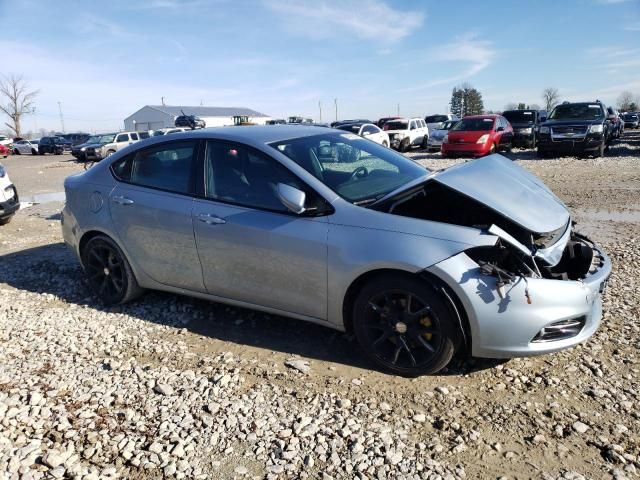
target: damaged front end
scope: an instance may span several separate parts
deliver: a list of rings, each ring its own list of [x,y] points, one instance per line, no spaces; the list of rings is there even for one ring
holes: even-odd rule
[[[495,245],[472,247],[427,269],[446,282],[457,295],[463,305],[468,318],[474,355],[499,358],[545,353],[569,347],[586,339],[596,331],[601,317],[601,296],[611,271],[611,263],[602,250],[587,238],[576,232],[566,207],[535,177],[512,164],[495,159],[486,163],[484,168],[467,164],[480,163],[485,159],[462,165],[453,175],[446,175],[447,170],[431,177],[422,184],[388,198],[373,207],[388,213],[473,228],[496,238]]]

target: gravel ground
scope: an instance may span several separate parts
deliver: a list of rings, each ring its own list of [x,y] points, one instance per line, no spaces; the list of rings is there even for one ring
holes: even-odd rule
[[[96,304],[83,283],[79,266],[62,244],[59,226],[60,203],[50,202],[21,210],[12,222],[0,229],[0,479],[71,478],[323,478],[512,478],[569,479],[636,478],[640,462],[639,364],[640,200],[640,135],[631,132],[602,159],[535,160],[531,151],[515,151],[508,156],[540,176],[573,210],[581,228],[606,247],[615,267],[605,298],[603,325],[590,341],[571,350],[547,356],[504,362],[459,358],[442,375],[409,380],[382,374],[363,361],[352,339],[340,333],[296,321],[170,294],[152,293],[127,306],[106,309]],[[65,159],[47,157],[30,166],[28,156],[5,162],[22,195],[61,191],[61,176],[82,169]],[[409,156],[432,168],[441,168],[456,162],[415,150]]]

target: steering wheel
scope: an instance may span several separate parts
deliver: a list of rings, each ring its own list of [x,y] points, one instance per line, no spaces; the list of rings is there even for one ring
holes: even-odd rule
[[[350,180],[360,179],[365,177],[369,175],[368,169],[364,166],[360,166],[352,173],[349,180],[352,181]]]

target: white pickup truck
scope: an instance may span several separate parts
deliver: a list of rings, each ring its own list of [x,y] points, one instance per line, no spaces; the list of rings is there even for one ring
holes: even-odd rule
[[[389,136],[391,147],[401,152],[406,152],[410,147],[419,146],[426,149],[429,132],[424,120],[420,118],[399,118],[387,122],[383,125],[383,129]]]

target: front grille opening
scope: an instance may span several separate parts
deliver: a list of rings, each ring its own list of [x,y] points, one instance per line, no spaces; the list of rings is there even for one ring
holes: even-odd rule
[[[533,343],[539,343],[557,341],[573,337],[579,334],[586,322],[586,317],[585,315],[576,318],[559,321],[548,325],[541,329],[531,341]]]

